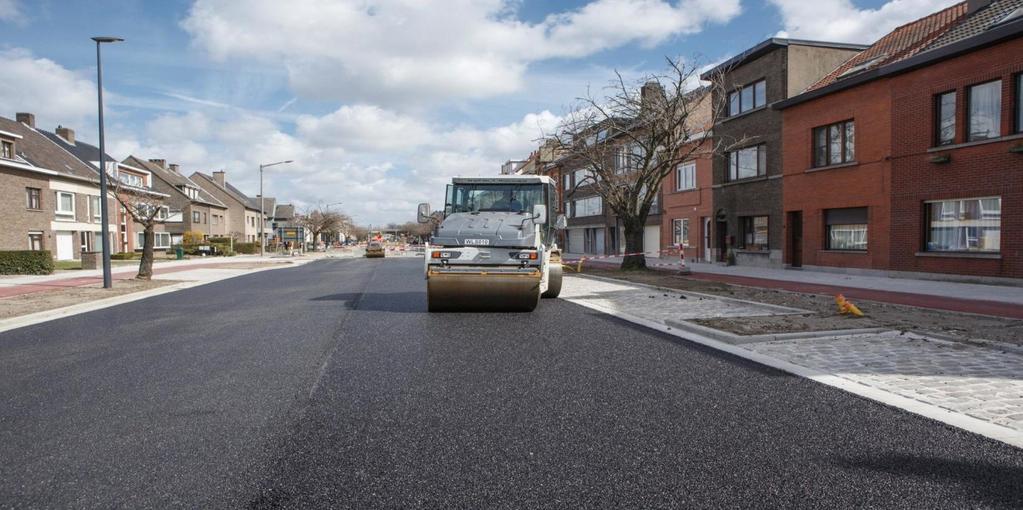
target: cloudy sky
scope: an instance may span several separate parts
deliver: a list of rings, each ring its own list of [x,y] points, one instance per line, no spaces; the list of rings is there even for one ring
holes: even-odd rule
[[[525,158],[543,132],[553,130],[566,107],[589,87],[601,88],[616,69],[631,77],[660,70],[666,56],[679,56],[698,64],[716,63],[771,36],[869,43],[898,25],[953,3],[948,0],[576,0],[560,2],[533,0],[165,0],[0,0],[0,115],[12,118],[17,110],[36,113],[38,126],[51,130],[59,124],[75,129],[81,139],[96,143],[95,52],[90,36],[117,35],[127,42],[104,47],[108,151],[120,159],[130,154],[180,163],[186,172],[225,169],[232,182],[252,195],[258,190],[258,163],[292,159],[297,163],[267,173],[267,194],[307,207],[334,203],[364,224],[409,221],[419,201],[440,202],[444,183],[453,175],[497,174],[502,161]]]

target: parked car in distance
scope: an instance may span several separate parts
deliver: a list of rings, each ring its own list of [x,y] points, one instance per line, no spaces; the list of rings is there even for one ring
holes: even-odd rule
[[[365,254],[365,257],[370,258],[381,258],[385,257],[385,249],[383,245],[379,242],[375,241],[371,241],[367,246]]]

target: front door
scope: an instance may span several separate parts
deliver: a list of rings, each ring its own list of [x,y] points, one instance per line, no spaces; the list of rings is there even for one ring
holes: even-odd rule
[[[57,260],[72,260],[74,257],[74,245],[72,232],[56,232],[55,235],[56,256]]]
[[[718,245],[718,261],[722,262],[726,261],[727,251],[727,222],[723,221],[718,221],[716,230]]]
[[[703,227],[703,240],[704,254],[703,258],[705,262],[711,262],[712,258],[711,233],[711,219],[709,218],[704,218]]]
[[[802,267],[802,237],[803,233],[802,220],[802,211],[793,211],[789,213],[790,251],[790,267]]]

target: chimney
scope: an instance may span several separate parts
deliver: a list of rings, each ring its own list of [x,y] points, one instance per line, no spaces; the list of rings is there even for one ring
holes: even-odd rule
[[[161,168],[166,168],[166,160],[164,159],[149,159],[149,162],[154,164],[160,167]]]
[[[213,178],[216,183],[221,187],[225,187],[226,177],[226,172],[222,170],[213,172]]]
[[[55,133],[70,144],[73,145],[75,144],[75,134],[74,130],[66,127],[58,126]]]
[[[653,105],[657,103],[663,103],[666,99],[665,92],[662,86],[657,81],[649,81],[641,87],[641,111],[645,111]]]
[[[16,119],[17,121],[26,125],[31,128],[35,128],[35,117],[33,113],[20,112],[16,114]]]
[[[177,164],[171,164],[167,166],[172,172],[179,173],[179,165]]]
[[[992,3],[992,0],[968,0],[967,5],[967,15],[971,15],[976,12],[988,6]]]

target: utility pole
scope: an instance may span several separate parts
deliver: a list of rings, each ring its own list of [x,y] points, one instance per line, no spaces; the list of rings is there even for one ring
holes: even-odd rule
[[[91,38],[96,43],[97,79],[98,101],[99,153],[100,193],[101,198],[100,205],[101,214],[102,256],[103,288],[108,289],[112,288],[111,255],[108,202],[109,202],[105,150],[104,117],[101,54],[101,44],[121,42],[123,38],[113,37],[98,37]]]
[[[292,160],[288,160],[265,164],[260,164],[259,168],[260,180],[260,204],[261,216],[260,233],[260,257],[265,257],[265,252],[266,237],[265,234],[266,219],[265,210],[265,200],[263,182],[264,169],[276,165],[292,163]]]

